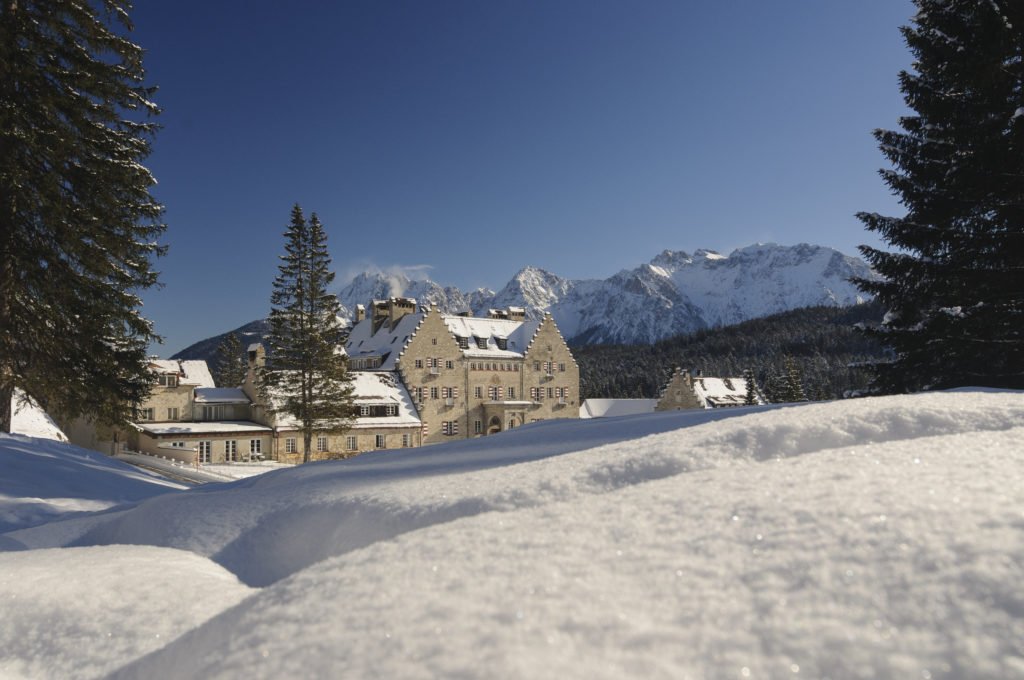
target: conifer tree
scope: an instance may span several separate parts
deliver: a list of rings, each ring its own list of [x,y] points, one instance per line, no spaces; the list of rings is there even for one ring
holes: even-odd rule
[[[782,401],[787,403],[808,401],[802,384],[802,376],[800,370],[795,361],[792,357],[787,356],[784,360],[785,375],[783,379],[784,383]]]
[[[261,391],[274,412],[289,415],[297,421],[303,436],[303,462],[311,459],[311,445],[314,432],[334,433],[346,431],[356,413],[351,375],[347,372],[347,361],[343,351],[343,328],[339,318],[340,304],[336,296],[327,291],[334,278],[322,225],[314,212],[308,223],[297,203],[292,211],[290,224],[285,234],[285,250],[272,290],[269,334],[266,338],[270,349],[269,365],[260,374]]]
[[[744,404],[747,405],[757,405],[758,403],[756,381],[753,369],[747,368],[744,372],[744,377],[746,389]]]
[[[239,337],[232,331],[217,348],[218,358],[216,382],[220,387],[237,387],[245,381],[247,366]]]
[[[913,114],[900,119],[901,131],[878,130],[874,133],[893,169],[880,173],[907,210],[902,218],[863,213],[857,216],[897,250],[891,253],[864,246],[860,252],[885,279],[881,282],[857,281],[862,289],[876,296],[889,310],[877,334],[894,352],[893,362],[878,364],[874,389],[890,393],[968,385],[1024,388],[1024,98],[1024,4],[1018,0],[915,0],[919,11],[901,33],[914,57],[914,71],[900,73],[901,90]]]
[[[11,428],[11,396],[18,387],[48,409],[69,418],[84,414],[111,425],[131,418],[133,405],[145,399],[152,383],[146,364],[148,344],[156,338],[151,323],[139,314],[139,292],[158,283],[150,261],[163,250],[155,241],[164,231],[161,207],[149,193],[155,180],[141,162],[148,156],[155,126],[147,117],[159,111],[149,99],[154,89],[144,86],[143,50],[122,36],[131,29],[127,1],[16,0],[0,3],[0,432]]]

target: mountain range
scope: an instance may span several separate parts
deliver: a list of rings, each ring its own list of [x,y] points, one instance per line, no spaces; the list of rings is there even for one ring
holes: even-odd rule
[[[675,335],[731,324],[797,308],[819,305],[847,306],[864,301],[864,295],[850,281],[851,277],[873,278],[877,276],[864,261],[824,246],[802,244],[791,246],[756,244],[725,254],[703,249],[690,252],[666,250],[634,269],[625,269],[606,279],[568,279],[532,266],[523,267],[501,290],[479,289],[467,292],[426,279],[412,279],[398,273],[362,272],[338,292],[343,318],[352,319],[356,305],[396,296],[415,298],[421,305],[433,304],[446,314],[470,311],[481,317],[491,308],[523,307],[531,319],[550,312],[570,344],[647,344]],[[215,336],[180,351],[174,358],[205,358],[213,353],[223,336]],[[247,344],[265,332],[265,322],[254,321],[236,330]]]

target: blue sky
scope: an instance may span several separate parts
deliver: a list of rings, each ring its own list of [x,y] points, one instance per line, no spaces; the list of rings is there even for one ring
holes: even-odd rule
[[[876,174],[885,163],[870,133],[876,127],[893,128],[904,111],[896,74],[911,63],[898,31],[914,12],[910,0],[725,0],[721,2],[565,0],[387,2],[176,1],[136,3],[134,40],[147,50],[146,68],[164,112],[149,165],[160,183],[154,192],[167,208],[169,255],[157,262],[164,288],[144,294],[144,311],[167,341],[153,351],[167,356],[193,342],[265,316],[291,206],[297,202],[324,221],[339,283],[364,268],[412,268],[447,286],[498,288],[528,263],[570,278],[601,278],[648,260],[663,249],[727,251],[759,241],[819,243],[853,254],[858,243],[879,244],[852,215],[859,210],[898,213],[900,208]]]

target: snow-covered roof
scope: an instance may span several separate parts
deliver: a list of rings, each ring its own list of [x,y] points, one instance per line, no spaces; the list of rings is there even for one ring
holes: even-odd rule
[[[540,325],[541,320],[515,320],[444,315],[442,319],[454,336],[469,339],[469,348],[462,352],[467,357],[485,357],[505,358],[522,357]],[[505,340],[505,350],[499,347],[498,340]],[[480,347],[476,339],[482,340],[486,347]]]
[[[598,418],[645,414],[654,412],[657,403],[657,399],[599,399],[592,398],[584,401],[580,408],[580,418]]]
[[[746,381],[742,378],[728,378],[694,377],[693,382],[694,391],[703,408],[713,408],[744,405],[746,398]]]
[[[396,373],[372,371],[352,371],[354,394],[354,401],[357,406],[394,406],[396,415],[386,416],[357,416],[352,425],[352,429],[360,429],[401,426],[417,426],[421,424],[411,397]],[[293,417],[285,413],[279,412],[276,418],[276,423],[279,428],[290,429],[298,427],[298,421]]]
[[[215,383],[205,360],[174,360],[150,359],[148,363],[151,370],[159,374],[176,374],[180,376],[179,384],[201,387],[214,387]]]
[[[202,422],[136,423],[137,427],[147,433],[157,435],[216,434],[220,433],[229,434],[248,432],[272,432],[272,428],[249,421],[206,421]]]
[[[374,334],[372,317],[365,319],[354,326],[346,343],[345,349],[350,359],[357,359],[373,357],[379,357],[383,360],[379,368],[386,371],[394,370],[397,358],[422,319],[422,313],[410,313],[400,318],[393,330],[388,323],[383,324]]]
[[[195,389],[195,403],[248,403],[249,399],[241,388],[224,388],[203,387]]]

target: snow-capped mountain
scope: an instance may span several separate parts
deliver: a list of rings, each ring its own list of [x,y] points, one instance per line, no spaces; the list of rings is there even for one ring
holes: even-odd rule
[[[550,311],[564,336],[575,344],[622,343],[647,344],[668,337],[705,328],[721,326],[802,307],[818,305],[850,305],[863,301],[863,294],[848,280],[852,277],[872,278],[876,276],[865,262],[828,247],[804,244],[789,246],[757,243],[726,255],[703,249],[692,252],[665,250],[650,261],[635,268],[623,270],[608,279],[569,280],[530,265],[523,268],[499,292],[483,289],[467,292],[426,279],[412,279],[400,273],[368,272],[359,274],[338,292],[343,317],[351,319],[356,305],[394,296],[415,297],[420,304],[433,304],[446,313],[470,311],[481,317],[491,308],[523,307],[531,319]],[[181,357],[194,355],[189,348],[174,356]]]
[[[466,294],[453,287],[443,287],[427,279],[421,280],[381,273],[359,275],[338,294],[345,308],[352,311],[355,304],[396,295],[416,298],[420,303],[432,303],[449,314],[469,310],[483,316],[489,308],[524,307],[531,318],[551,311],[564,336],[580,344],[615,343],[649,343],[670,336],[709,327],[727,325],[796,308],[817,305],[850,305],[864,299],[849,279],[855,276],[871,278],[874,274],[863,261],[827,247],[804,244],[789,246],[757,244],[723,255],[711,250],[687,252],[666,250],[647,263],[602,280],[569,280],[533,266],[524,267],[497,294],[484,289]]]

